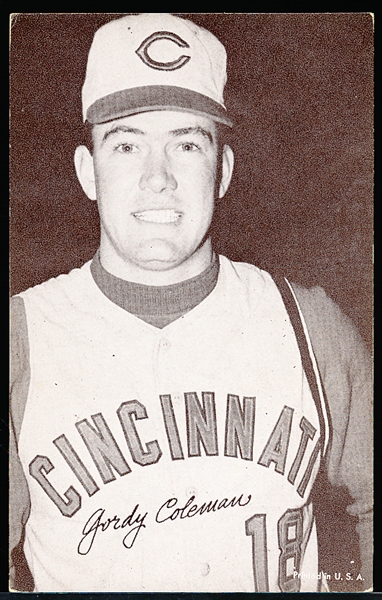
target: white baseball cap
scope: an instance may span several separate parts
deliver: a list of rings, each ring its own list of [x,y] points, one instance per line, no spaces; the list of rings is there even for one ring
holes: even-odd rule
[[[169,14],[157,13],[148,13],[117,18],[102,26],[95,34],[89,53],[85,80],[82,90],[83,119],[93,124],[100,123],[137,113],[158,110],[179,110],[207,116],[216,121],[232,126],[224,104],[223,93],[226,80],[226,52],[224,46],[212,33],[190,21]]]

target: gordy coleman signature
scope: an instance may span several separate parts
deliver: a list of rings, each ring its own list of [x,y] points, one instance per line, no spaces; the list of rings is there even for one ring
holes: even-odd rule
[[[86,522],[82,531],[83,535],[78,545],[77,552],[83,556],[89,553],[93,545],[97,533],[106,531],[109,527],[115,530],[131,527],[122,540],[123,545],[127,548],[131,548],[133,545],[141,529],[147,527],[144,523],[148,513],[142,515],[138,513],[139,505],[138,503],[129,515],[122,520],[120,517],[115,516],[111,518],[106,518],[103,520],[105,509],[101,508],[97,509]]]
[[[119,530],[129,528],[122,540],[123,546],[128,549],[132,548],[141,530],[146,528],[145,520],[148,515],[147,512],[141,514],[139,511],[139,505],[138,503],[127,517],[123,518],[116,516],[111,517],[105,517],[105,508],[98,508],[89,518],[85,524],[82,531],[83,535],[77,547],[78,554],[85,555],[89,553],[92,547],[98,533],[104,532],[108,529]],[[236,498],[211,501],[199,505],[194,502],[196,496],[191,496],[182,507],[177,506],[179,502],[177,498],[171,498],[161,505],[155,516],[155,522],[159,524],[169,520],[183,519],[218,511],[224,508],[245,507],[251,500],[250,494],[245,501],[242,494]]]

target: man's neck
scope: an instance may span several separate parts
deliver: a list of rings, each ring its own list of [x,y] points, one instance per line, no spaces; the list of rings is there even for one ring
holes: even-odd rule
[[[162,328],[184,315],[203,301],[213,290],[217,282],[219,270],[219,263],[218,258],[214,256],[211,265],[200,274],[184,281],[166,286],[150,286],[120,279],[110,273],[101,265],[99,252],[97,252],[91,264],[91,272],[96,283],[105,296],[114,303],[155,327]]]
[[[109,273],[120,279],[134,283],[152,286],[164,286],[176,284],[197,276],[203,272],[213,263],[214,255],[212,248],[211,240],[207,239],[201,247],[188,258],[178,264],[171,264],[163,268],[151,268],[150,263],[145,267],[125,260],[125,259],[109,249],[106,245],[101,243],[99,251],[100,262],[103,268]]]

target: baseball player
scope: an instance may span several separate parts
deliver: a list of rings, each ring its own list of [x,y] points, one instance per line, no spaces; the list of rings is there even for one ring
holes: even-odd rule
[[[342,573],[367,590],[371,584],[371,431],[370,360],[357,331],[321,288],[306,290],[248,264],[234,262],[215,253],[208,233],[215,202],[224,196],[232,177],[234,158],[224,132],[233,126],[222,99],[226,78],[226,50],[213,34],[193,23],[171,15],[150,13],[116,18],[95,32],[82,92],[83,116],[89,142],[75,150],[76,171],[85,194],[98,204],[101,226],[100,247],[93,259],[80,267],[17,295],[12,302],[11,493],[10,508],[11,589],[44,592],[188,592],[267,592],[318,591],[330,589],[332,574],[320,572],[315,498],[326,493],[319,482],[345,487],[349,494],[348,512],[356,518],[361,558],[360,572]]]

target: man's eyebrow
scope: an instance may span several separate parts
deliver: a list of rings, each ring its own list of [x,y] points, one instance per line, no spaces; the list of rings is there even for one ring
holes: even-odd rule
[[[116,126],[109,130],[105,132],[103,136],[102,141],[103,142],[111,135],[117,134],[121,132],[127,133],[131,133],[137,135],[145,135],[145,132],[139,129],[131,127],[124,125],[116,125]]]
[[[200,126],[197,126],[193,127],[189,127],[176,129],[171,131],[170,134],[174,136],[179,136],[191,134],[198,134],[203,136],[209,139],[210,142],[213,143],[213,137],[210,131],[209,131],[205,129]]]

